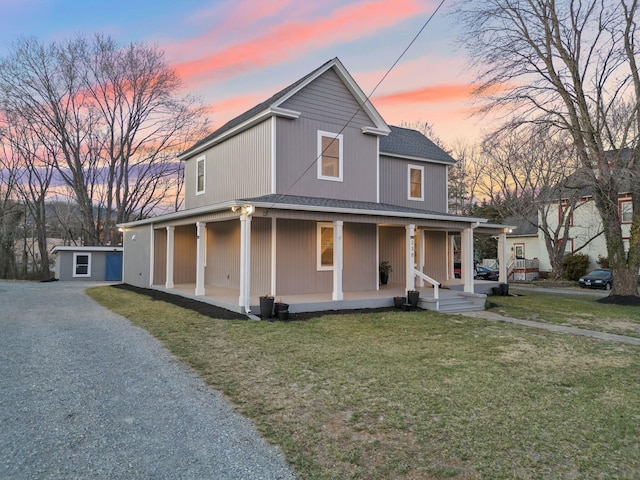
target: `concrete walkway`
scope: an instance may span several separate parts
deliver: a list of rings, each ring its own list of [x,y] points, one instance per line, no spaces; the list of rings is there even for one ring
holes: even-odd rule
[[[264,441],[250,422],[235,412],[226,400],[179,363],[148,333],[97,304],[83,293],[88,283],[59,282],[39,283],[0,282],[0,479],[7,479],[295,479],[279,450]]]
[[[462,313],[461,315],[493,321],[499,321],[512,323],[530,327],[543,329],[554,332],[566,334],[579,335],[603,340],[612,341],[634,345],[640,345],[640,338],[626,336],[607,333],[548,323],[526,320],[503,316],[489,311],[478,311],[476,312],[470,312]]]

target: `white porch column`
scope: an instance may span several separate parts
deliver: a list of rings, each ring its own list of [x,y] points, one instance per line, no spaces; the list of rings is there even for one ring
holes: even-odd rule
[[[333,242],[334,246],[333,253],[333,285],[332,300],[344,300],[342,283],[343,277],[343,221],[333,221]]]
[[[240,250],[240,288],[239,305],[245,307],[246,313],[250,313],[250,283],[251,261],[251,215],[253,212],[253,206],[242,207],[242,212],[240,216],[241,227]]]
[[[154,243],[155,241],[154,226],[152,223],[150,226],[150,251],[149,274],[149,286],[152,287],[154,282],[154,271],[155,249]]]
[[[414,273],[415,263],[415,224],[406,225],[406,273],[406,290],[415,290],[415,277]]]
[[[425,263],[425,256],[426,234],[426,230],[419,228],[417,237],[418,241],[417,243],[418,255],[418,261],[417,266],[418,270],[424,273]],[[423,288],[424,284],[424,280],[420,277],[418,277],[418,286]]]
[[[499,281],[502,283],[507,283],[507,260],[506,256],[507,246],[506,248],[507,233],[504,229],[500,234],[498,238],[498,251],[499,273]]]
[[[196,259],[196,279],[195,296],[204,296],[205,294],[204,282],[205,274],[206,237],[206,224],[203,222],[197,222],[196,225],[197,238]]]
[[[169,289],[174,288],[174,236],[175,226],[167,226],[166,229],[167,233],[166,256],[166,277],[165,288]]]
[[[453,235],[448,235],[449,242],[448,243],[448,251],[447,255],[448,261],[448,279],[454,279],[455,277],[455,236]]]
[[[464,282],[464,292],[474,293],[474,247],[473,228],[466,228],[461,233],[461,276]]]

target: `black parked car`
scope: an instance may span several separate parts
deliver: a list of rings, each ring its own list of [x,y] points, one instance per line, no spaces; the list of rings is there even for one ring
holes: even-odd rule
[[[606,269],[597,269],[584,276],[579,279],[579,283],[582,288],[601,288],[606,290],[610,290],[612,285],[612,275],[610,270]]]
[[[499,275],[499,271],[486,267],[482,265],[476,265],[475,270],[476,271],[475,275],[475,279],[483,280],[498,281]]]

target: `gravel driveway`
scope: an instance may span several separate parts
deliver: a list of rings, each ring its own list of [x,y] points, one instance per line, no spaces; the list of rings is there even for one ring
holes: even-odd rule
[[[95,303],[82,292],[88,284],[67,282],[37,283],[0,281],[0,479],[293,479],[294,475],[277,449],[266,444],[250,422],[234,412],[226,401],[180,364],[149,334]]]

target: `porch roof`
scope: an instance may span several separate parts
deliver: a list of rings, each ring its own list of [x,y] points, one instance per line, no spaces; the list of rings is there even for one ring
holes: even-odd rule
[[[247,205],[268,210],[281,210],[313,212],[328,214],[332,213],[395,218],[429,220],[471,224],[476,223],[479,231],[484,230],[495,235],[497,229],[509,228],[507,226],[488,223],[487,219],[457,215],[414,208],[380,203],[326,198],[276,194],[270,194],[263,196],[239,199],[232,201],[185,210],[118,225],[122,227],[131,227],[158,223],[183,221],[187,219],[228,210],[231,215],[231,208]]]
[[[272,194],[251,198],[239,199],[238,202],[245,204],[250,204],[256,207],[272,209],[284,209],[344,213],[369,214],[409,218],[422,218],[468,222],[477,222],[486,223],[486,219],[462,216],[446,213],[381,203],[337,199],[329,198],[276,194]]]

